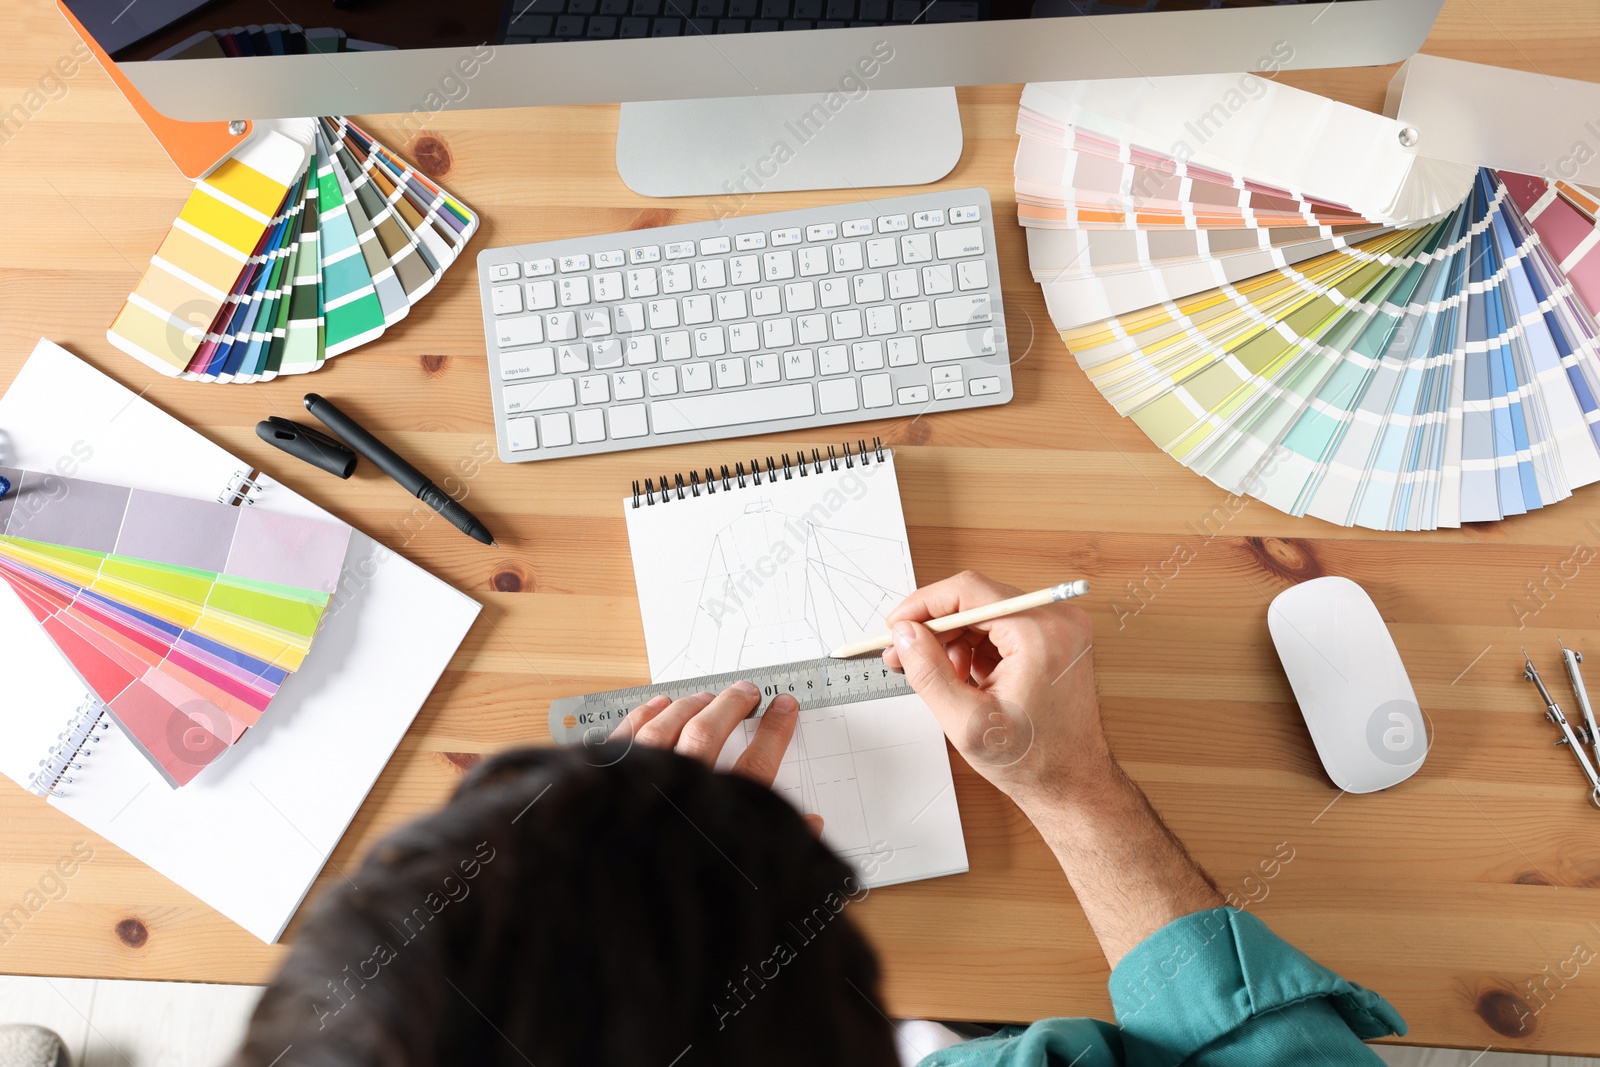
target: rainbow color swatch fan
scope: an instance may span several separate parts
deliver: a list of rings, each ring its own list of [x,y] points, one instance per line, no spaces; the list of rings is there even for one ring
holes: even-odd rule
[[[199,181],[145,273],[107,333],[110,343],[164,374],[205,381],[249,382],[317,370],[330,358],[370,342],[407,315],[457,259],[480,222],[468,208],[347,119],[330,117],[261,124],[260,132]]]
[[[1600,478],[1600,240],[1594,199],[1577,186],[1431,158],[1410,150],[1416,134],[1397,121],[1247,76],[1028,86],[1024,94],[1016,172],[1019,219],[1027,229],[1031,264],[1061,337],[1101,394],[1171,456],[1233,493],[1253,496],[1291,514],[1383,530],[1427,530],[1519,514],[1554,503]]]
[[[342,524],[27,471],[0,469],[13,488],[0,499],[0,578],[11,588],[113,718],[174,787],[186,784],[256,725],[285,681],[304,662],[338,582],[352,531]]]

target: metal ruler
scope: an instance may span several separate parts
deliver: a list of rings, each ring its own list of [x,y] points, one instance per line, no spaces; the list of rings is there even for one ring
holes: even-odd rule
[[[816,659],[556,699],[550,704],[549,725],[552,737],[558,745],[599,744],[633,708],[662,693],[675,699],[704,691],[718,693],[739,680],[749,681],[761,690],[761,700],[754,714],[759,716],[774,697],[786,693],[795,697],[802,710],[821,708],[867,700],[913,693],[903,675],[889,670],[877,657],[850,660]]]

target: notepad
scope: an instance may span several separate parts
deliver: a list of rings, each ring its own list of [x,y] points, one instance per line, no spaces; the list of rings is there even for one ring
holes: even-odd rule
[[[744,469],[696,472],[656,491],[653,482],[624,501],[652,680],[664,681],[825,656],[832,647],[885,629],[884,616],[916,587],[891,451],[846,449],[844,457],[817,455],[747,474]],[[914,695],[805,711],[773,787],[802,811],[823,816],[823,840],[860,871],[865,884],[877,886],[964,872],[967,860],[944,735],[932,712]],[[719,757],[718,767],[730,767],[753,735],[753,721],[736,731]]]

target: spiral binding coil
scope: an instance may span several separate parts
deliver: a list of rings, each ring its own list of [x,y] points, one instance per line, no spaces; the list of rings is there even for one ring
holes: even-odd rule
[[[64,796],[61,787],[75,780],[67,775],[82,767],[100,740],[100,733],[109,728],[106,706],[90,695],[79,707],[67,727],[58,737],[45,759],[40,760],[40,769],[29,778],[29,790],[39,796]]]
[[[234,472],[224,489],[216,498],[218,502],[233,505],[254,505],[257,492],[265,488],[264,484],[251,476],[248,469]]]
[[[708,467],[702,472],[692,470],[687,474],[662,474],[658,485],[654,478],[633,481],[632,507],[638,509],[642,503],[651,506],[674,499],[715,494],[719,486],[724,492],[750,485],[775,484],[780,476],[785,480],[845,468],[885,461],[886,453],[881,438],[875,437],[870,447],[864,440],[858,440],[853,447],[848,441],[842,445],[843,455],[838,454],[834,446],[828,446],[826,456],[813,447],[809,461],[803,449],[796,453],[793,462],[789,453],[783,453],[779,463],[770,455],[766,456],[764,470],[760,458],[750,460],[748,471],[744,462],[736,462],[732,471],[727,465],[720,465],[720,472]]]

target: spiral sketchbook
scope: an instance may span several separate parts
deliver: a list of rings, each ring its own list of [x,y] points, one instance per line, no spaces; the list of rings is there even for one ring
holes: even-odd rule
[[[833,647],[885,629],[884,615],[916,588],[892,451],[865,444],[730,467],[647,480],[623,500],[653,682],[666,681],[822,657]],[[914,695],[804,711],[774,786],[801,811],[824,817],[823,840],[861,871],[865,884],[878,886],[963,872],[969,869],[944,735],[932,712]],[[747,722],[725,745],[718,766],[730,766],[747,744],[756,724]]]
[[[350,538],[336,592],[322,619],[314,652],[278,689],[270,711],[217,761],[181,789],[173,789],[132,739],[115,725],[21,600],[0,589],[0,664],[7,696],[0,708],[0,771],[199,898],[264,941],[276,942],[480,611],[479,604],[357,531]],[[7,466],[158,493],[234,504],[267,513],[328,521],[331,516],[48,341],[41,341],[0,402],[0,440]]]

